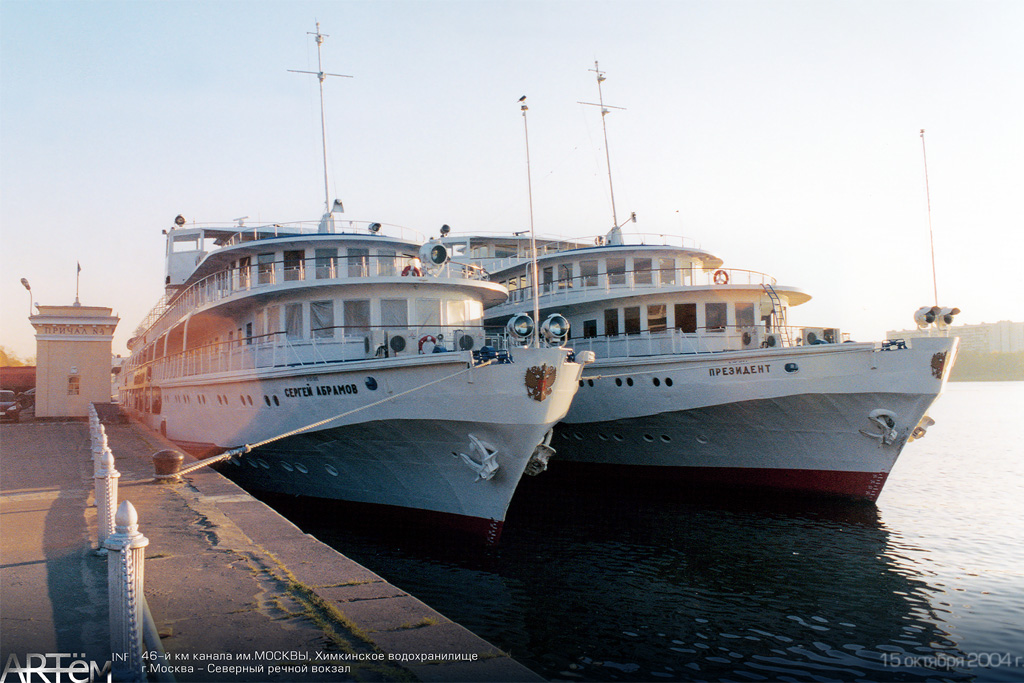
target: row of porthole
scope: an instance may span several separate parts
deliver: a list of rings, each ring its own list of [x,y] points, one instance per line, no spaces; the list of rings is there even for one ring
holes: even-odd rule
[[[289,472],[297,471],[303,474],[309,474],[308,468],[302,463],[292,463],[282,460],[279,463],[283,469]],[[243,459],[252,467],[257,469],[262,467],[267,470],[271,469],[271,465],[265,460],[259,457],[247,457]],[[338,470],[329,464],[324,466],[327,473],[335,477],[339,476]],[[242,461],[234,458],[229,461],[235,465],[241,467]]]
[[[181,395],[177,394],[173,397],[177,403],[192,404],[192,396],[187,394]],[[253,401],[251,396],[243,395],[239,395],[239,400],[242,405],[246,405],[253,406]],[[229,404],[229,398],[225,395],[217,394],[216,397],[219,404],[225,406]],[[206,405],[208,401],[206,396],[202,394],[195,395],[196,402],[202,405]]]
[[[652,383],[655,387],[659,387],[663,382],[666,387],[673,387],[673,380],[669,377],[667,377],[663,380],[657,377],[652,377]],[[579,382],[579,387],[587,386],[591,387],[595,386],[594,379],[588,379],[584,380],[582,378]],[[627,377],[624,383],[628,386],[634,386],[634,381],[632,377]],[[623,379],[620,377],[616,377],[615,382],[616,386],[623,386]]]
[[[656,438],[653,434],[643,434],[642,439],[650,443],[659,440],[665,443],[669,443],[673,440],[669,435],[663,434]],[[597,433],[597,437],[603,441],[613,440],[620,443],[625,441],[625,437],[619,434],[611,434],[610,436],[603,433]],[[574,438],[579,441],[583,441],[585,436],[578,432],[568,433],[562,431],[561,435],[563,439],[568,440]]]

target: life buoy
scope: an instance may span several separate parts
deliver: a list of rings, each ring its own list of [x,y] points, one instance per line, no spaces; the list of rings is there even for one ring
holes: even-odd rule
[[[419,339],[418,345],[418,349],[419,353],[423,354],[423,347],[425,343],[429,342],[436,346],[437,340],[434,336],[430,335],[425,335]]]
[[[719,285],[723,285],[728,284],[729,280],[729,274],[725,271],[721,269],[716,270],[713,277],[715,284]]]
[[[418,277],[422,275],[421,271],[417,266],[409,265],[404,268],[402,272],[402,276],[414,276]]]

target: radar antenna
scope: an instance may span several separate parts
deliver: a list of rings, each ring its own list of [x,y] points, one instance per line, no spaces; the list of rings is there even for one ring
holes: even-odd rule
[[[601,110],[604,145],[606,153],[606,161],[609,181],[609,185],[613,218],[613,226],[612,230],[609,234],[609,243],[613,234],[617,237],[621,227],[617,220],[614,198],[614,193],[612,181],[612,174],[610,164],[610,156],[608,145],[607,131],[605,117],[611,109],[625,110],[625,108],[605,104],[603,100],[603,95],[601,85],[605,78],[604,72],[599,69],[598,62],[599,61],[595,60],[595,68],[588,70],[595,73],[597,81],[599,97],[599,103],[581,102],[577,103],[592,106],[599,106]]]
[[[319,81],[321,124],[325,194],[325,209],[324,222],[328,220],[332,212],[332,203],[330,197],[328,174],[324,96],[324,83],[326,76],[353,78],[353,76],[348,75],[324,72],[322,66],[321,49],[324,39],[330,35],[320,33],[319,22],[316,22],[316,32],[307,32],[308,35],[314,35],[317,45],[318,71],[287,70],[290,72],[316,75]]]

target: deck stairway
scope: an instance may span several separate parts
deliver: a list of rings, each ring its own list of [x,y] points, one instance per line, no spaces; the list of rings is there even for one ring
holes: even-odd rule
[[[786,308],[782,304],[781,299],[775,291],[771,284],[764,283],[762,286],[773,305],[773,331],[777,332],[782,338],[784,347],[792,346],[787,320]]]

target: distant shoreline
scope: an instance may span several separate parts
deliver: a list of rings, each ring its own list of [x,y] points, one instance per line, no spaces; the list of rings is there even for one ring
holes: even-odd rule
[[[997,381],[1024,381],[1024,353],[987,353],[972,351],[960,351],[950,375],[949,382]]]

